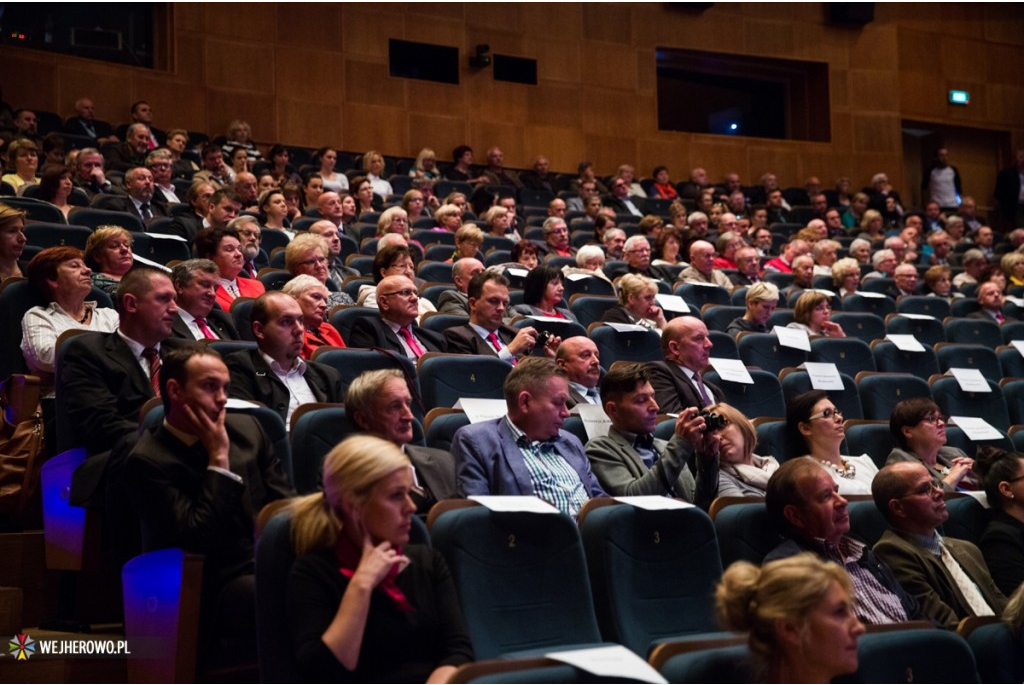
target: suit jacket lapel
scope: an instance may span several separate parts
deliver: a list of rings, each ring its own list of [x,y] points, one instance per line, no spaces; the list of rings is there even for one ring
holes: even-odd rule
[[[258,350],[251,350],[249,354],[253,362],[255,380],[254,381],[259,396],[267,399],[263,400],[266,405],[275,407],[282,401],[287,405],[289,398],[289,393],[284,385],[273,372]]]
[[[108,337],[106,346],[110,354],[111,360],[123,368],[131,379],[133,384],[140,393],[148,397],[155,395],[149,378],[129,347],[118,332],[113,332]]]
[[[312,363],[307,361],[306,371],[304,375],[304,378],[311,389],[318,402],[324,402],[327,397],[327,390],[325,380],[321,374],[313,367]]]
[[[501,418],[497,420],[502,457],[505,461],[510,473],[514,476],[514,480],[519,491],[524,494],[532,494],[534,490],[531,478],[521,451],[512,435],[505,418]]]

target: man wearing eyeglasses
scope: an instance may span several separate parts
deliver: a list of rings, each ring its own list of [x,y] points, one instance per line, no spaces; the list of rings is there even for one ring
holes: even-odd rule
[[[894,623],[923,618],[917,601],[901,585],[892,571],[880,561],[866,544],[849,536],[850,522],[847,500],[839,494],[838,487],[829,472],[811,457],[801,457],[785,461],[767,482],[766,505],[769,522],[786,539],[765,556],[764,562],[785,558],[809,551],[822,558],[839,563],[849,573],[855,589],[855,606],[858,617],[865,623],[880,624]]]
[[[419,297],[415,284],[407,276],[395,275],[383,278],[377,286],[376,294],[379,316],[366,316],[355,319],[347,342],[351,347],[366,348],[383,348],[405,356],[414,361],[427,352],[447,352],[447,345],[443,336],[415,325],[419,312]]]
[[[569,244],[569,229],[563,217],[551,216],[543,222],[544,242],[534,241],[538,248],[538,252],[541,257],[549,255],[564,256],[574,256],[579,249]]]
[[[628,214],[639,217],[643,217],[643,213],[633,201],[629,194],[629,182],[621,176],[618,176],[613,179],[610,189],[610,193],[605,199],[605,205],[614,209],[617,214]]]
[[[872,493],[876,507],[882,512],[891,527],[872,548],[875,554],[891,568],[903,587],[917,599],[927,617],[951,630],[955,629],[961,619],[971,616],[1000,616],[1008,600],[994,583],[980,551],[972,542],[941,536],[937,530],[949,517],[942,488],[936,485],[924,465],[910,461],[885,466],[872,481]]]
[[[627,263],[625,268],[616,269],[610,276],[613,280],[627,273],[642,275],[649,278],[671,282],[670,275],[659,267],[651,265],[651,259],[652,253],[651,244],[647,237],[642,235],[635,235],[626,239],[623,248],[623,258]]]

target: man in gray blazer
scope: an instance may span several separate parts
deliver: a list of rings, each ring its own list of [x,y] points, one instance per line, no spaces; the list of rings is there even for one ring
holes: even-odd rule
[[[873,548],[874,553],[891,568],[901,585],[917,599],[927,617],[952,631],[964,617],[1001,615],[1008,601],[993,581],[979,549],[971,542],[942,536],[936,530],[949,517],[942,489],[936,485],[925,467],[918,462],[899,462],[882,468],[872,481],[872,494],[876,505],[892,527],[885,532]]]
[[[427,514],[432,506],[441,500],[456,497],[455,464],[451,454],[439,449],[413,444],[413,429],[412,396],[403,373],[396,369],[380,369],[365,372],[353,380],[349,386],[345,398],[346,410],[351,418],[363,431],[394,443],[400,447],[413,464],[416,488],[411,493],[419,514]]]
[[[682,498],[707,510],[717,494],[719,464],[718,457],[719,437],[717,432],[708,432],[705,421],[696,407],[689,407],[677,418],[674,436],[668,441],[653,438],[653,432],[657,424],[658,408],[650,381],[650,373],[642,363],[631,363],[611,369],[601,381],[601,396],[605,410],[611,420],[608,435],[590,440],[585,448],[592,468],[602,486],[612,495],[662,495]]]
[[[565,373],[549,359],[530,357],[522,359],[505,379],[504,390],[508,413],[505,417],[466,426],[456,431],[451,450],[456,462],[457,488],[460,496],[481,495],[534,495],[551,503],[564,513],[575,517],[587,499],[605,494],[592,472],[582,445],[575,436],[560,428],[569,414],[567,407],[568,389]]]

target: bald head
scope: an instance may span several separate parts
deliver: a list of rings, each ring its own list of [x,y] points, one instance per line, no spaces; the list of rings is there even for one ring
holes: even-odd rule
[[[688,316],[683,316],[672,319],[668,322],[662,333],[662,349],[666,360],[676,363],[696,371],[702,370],[707,364],[712,346],[705,324],[699,318]]]
[[[570,381],[591,388],[596,387],[600,377],[600,363],[599,352],[594,342],[586,336],[575,336],[566,339],[560,344],[556,353],[556,362],[558,366],[565,370]]]
[[[474,258],[465,258],[457,260],[453,266],[453,281],[460,292],[465,293],[467,292],[468,285],[473,276],[483,271],[485,267],[480,261]]]
[[[343,213],[342,204],[339,195],[335,192],[327,191],[322,193],[317,199],[317,210],[323,217],[331,222],[336,226],[340,224]]]

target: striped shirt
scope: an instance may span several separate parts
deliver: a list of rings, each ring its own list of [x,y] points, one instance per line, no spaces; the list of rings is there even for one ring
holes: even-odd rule
[[[564,513],[574,518],[589,497],[578,473],[556,450],[556,440],[532,441],[506,416],[509,428],[524,458],[534,491],[534,495],[550,503]]]

